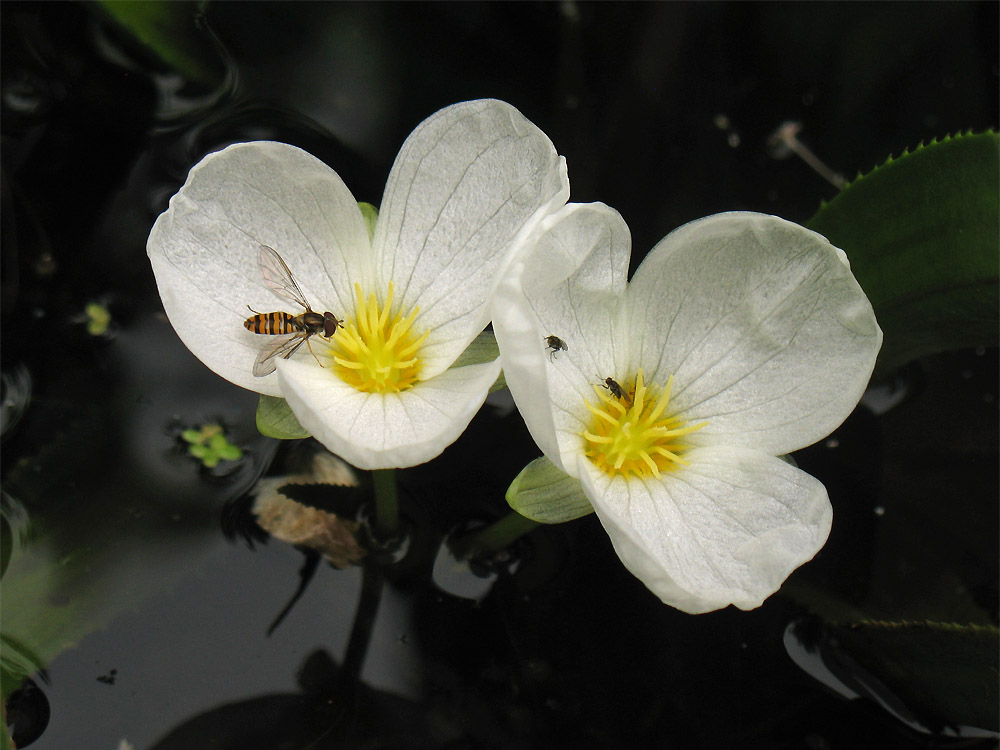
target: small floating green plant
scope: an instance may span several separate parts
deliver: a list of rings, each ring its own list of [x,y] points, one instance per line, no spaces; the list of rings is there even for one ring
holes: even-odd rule
[[[215,468],[221,460],[236,461],[243,457],[243,452],[239,447],[229,442],[222,426],[213,423],[204,425],[198,429],[186,429],[181,433],[181,437],[188,445],[188,453],[199,460],[207,468]]]
[[[103,305],[97,302],[91,302],[86,305],[85,310],[87,332],[93,336],[100,336],[106,334],[111,322],[111,316],[109,310]]]

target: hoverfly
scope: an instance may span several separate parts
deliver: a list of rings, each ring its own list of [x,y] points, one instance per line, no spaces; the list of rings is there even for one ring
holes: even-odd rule
[[[559,350],[568,351],[568,347],[565,341],[554,335],[547,335],[544,340],[549,351],[550,361],[554,361],[554,356]]]
[[[619,383],[610,377],[606,377],[600,385],[610,391],[613,396],[618,399],[622,399],[624,398],[627,403],[631,403],[631,400]]]
[[[262,377],[271,374],[276,368],[276,358],[289,358],[304,342],[315,357],[308,339],[316,333],[327,339],[333,336],[338,328],[343,326],[343,322],[330,312],[318,313],[312,309],[281,256],[271,247],[260,245],[259,264],[263,282],[268,289],[283,299],[291,301],[304,308],[306,312],[296,315],[282,311],[262,313],[247,307],[255,314],[244,321],[244,326],[253,333],[277,336],[276,341],[259,352],[253,366],[253,376]]]

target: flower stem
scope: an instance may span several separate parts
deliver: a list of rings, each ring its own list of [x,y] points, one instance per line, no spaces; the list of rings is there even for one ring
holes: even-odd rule
[[[471,534],[462,541],[461,548],[466,554],[483,555],[490,555],[498,553],[522,536],[536,528],[540,524],[513,511],[486,527]]]
[[[394,469],[372,471],[375,499],[375,509],[374,530],[378,539],[383,542],[393,539],[398,535],[399,529],[398,491]]]

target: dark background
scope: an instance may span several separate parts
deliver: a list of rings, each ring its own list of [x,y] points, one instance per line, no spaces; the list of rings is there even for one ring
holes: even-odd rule
[[[316,707],[344,655],[361,575],[322,567],[301,602],[271,640],[263,632],[295,588],[301,555],[290,547],[226,542],[218,524],[262,472],[284,473],[298,450],[255,435],[253,396],[218,379],[182,348],[163,318],[144,247],[150,226],[202,155],[239,140],[274,139],[305,147],[339,172],[358,199],[377,204],[396,151],[416,124],[445,105],[486,96],[508,100],[547,133],[568,162],[573,201],[603,201],[621,211],[633,232],[633,269],[657,240],[682,223],[723,210],[756,210],[803,222],[837,191],[796,158],[774,159],[766,139],[786,119],[802,122],[801,141],[847,179],[931,138],[998,125],[997,3],[211,3],[169,35],[201,62],[199,76],[166,64],[94,4],[2,3],[2,277],[5,496],[32,520],[13,524],[15,547],[51,549],[51,560],[86,561],[46,602],[56,608],[78,596],[89,605],[73,614],[73,644],[37,680],[51,707],[51,720],[35,748],[114,747],[124,738],[139,747],[466,747],[891,748],[980,746],[918,732],[866,697],[849,702],[794,665],[782,641],[793,622],[807,644],[818,590],[882,619],[996,622],[996,349],[952,352],[903,368],[832,437],[795,458],[829,487],[836,519],[829,546],[760,609],[690,617],[662,605],[622,568],[594,517],[533,533],[515,548],[518,569],[471,594],[432,572],[439,541],[459,523],[500,517],[506,485],[537,452],[516,414],[490,404],[440,460],[400,473],[404,512],[423,533],[389,580],[359,691],[333,719]],[[204,472],[177,447],[179,428],[220,419],[249,456],[233,471]],[[114,319],[110,336],[88,337],[79,316],[92,300],[102,301]],[[909,703],[926,725],[942,729],[951,716]],[[237,740],[257,720],[276,732]]]

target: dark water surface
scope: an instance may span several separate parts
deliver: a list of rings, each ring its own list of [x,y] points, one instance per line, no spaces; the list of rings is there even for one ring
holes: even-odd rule
[[[522,537],[503,560],[470,568],[441,545],[457,529],[503,517],[507,484],[538,451],[504,395],[493,396],[462,438],[432,463],[397,473],[410,537],[394,561],[338,569],[323,562],[273,635],[267,632],[295,591],[310,557],[254,527],[246,495],[260,477],[296,473],[318,449],[310,440],[292,446],[262,437],[254,426],[257,397],[217,378],[185,349],[164,317],[144,249],[150,225],[202,155],[236,141],[273,138],[306,148],[336,169],[358,199],[377,204],[396,150],[415,125],[444,105],[486,96],[508,100],[545,131],[568,161],[574,201],[602,200],[621,211],[633,232],[633,269],[658,239],[683,222],[724,210],[757,210],[802,222],[837,191],[797,159],[774,159],[766,137],[786,119],[803,122],[802,140],[848,178],[934,136],[997,126],[997,5],[993,3],[847,4],[518,4],[216,3],[167,34],[183,62],[166,65],[94,4],[4,2],[2,13],[3,655],[5,674],[30,673],[36,687],[8,706],[20,745],[36,748],[298,748],[345,747],[846,748],[993,747],[997,736],[954,738],[956,725],[995,728],[995,707],[983,711],[977,700],[997,686],[964,681],[972,672],[924,669],[935,639],[891,657],[904,676],[889,686],[859,666],[860,647],[835,627],[864,620],[997,625],[997,351],[953,351],[910,365],[877,387],[835,435],[794,457],[829,489],[836,516],[829,545],[759,609],[690,616],[664,606],[622,567],[594,516]],[[182,430],[218,423],[244,456],[208,470],[187,454]],[[107,332],[88,332],[86,307],[95,301],[111,315]],[[949,668],[969,654],[995,654],[987,647],[942,653]]]

